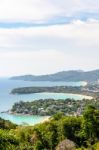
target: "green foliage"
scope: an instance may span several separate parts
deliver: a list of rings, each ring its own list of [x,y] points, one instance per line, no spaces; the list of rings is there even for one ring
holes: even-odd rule
[[[21,127],[19,126],[14,129],[1,129],[0,132],[0,150],[55,150],[57,146],[58,146],[62,143],[64,143],[64,147],[68,146],[67,145],[66,142],[69,141],[75,143],[76,147],[85,150],[89,149],[98,150],[99,146],[99,142],[98,144],[99,138],[99,110],[92,106],[89,106],[85,111],[83,116],[82,117],[78,117],[70,116],[66,117],[63,113],[59,113],[55,115],[48,121],[41,124],[36,125],[32,127],[33,126],[27,127]]]
[[[5,121],[4,119],[0,118],[0,129],[15,129],[16,127],[17,126],[9,121]]]
[[[82,141],[81,145],[82,144],[83,144],[87,146],[91,147],[91,145],[92,145],[99,140],[99,110],[94,107],[90,105],[86,108],[86,109],[83,115],[82,127],[79,133],[81,134],[79,134]]]
[[[63,140],[63,139],[67,138],[73,141],[78,144],[79,144],[79,140],[80,141],[77,135],[77,134],[81,129],[82,117],[77,117],[79,118],[75,117],[63,117],[58,123],[58,131],[59,137],[58,135],[59,139],[59,140]]]
[[[65,115],[64,114],[63,112],[58,112],[57,114],[53,115],[52,119],[54,120],[58,120],[57,121],[61,119],[63,119],[61,118]]]
[[[48,92],[63,93],[67,93],[65,92],[70,93],[81,93],[82,91],[81,92],[81,87],[77,87],[67,86],[56,86],[52,87],[26,87],[16,88],[11,91],[12,94],[26,94],[35,93]]]
[[[98,142],[94,144],[93,147],[94,150],[99,150],[99,142]]]
[[[34,150],[43,150],[44,148],[44,147],[41,141],[37,141],[34,147]]]
[[[85,99],[80,101],[81,100],[76,100],[70,99],[62,100],[46,99],[44,100],[37,100],[30,102],[24,102],[20,101],[20,102],[14,104],[11,111],[14,113],[30,114],[33,115],[50,116],[56,115],[57,113],[61,112],[66,115],[71,115],[69,114],[74,115],[74,114],[81,115],[83,112],[84,108],[90,104],[90,103],[96,107],[98,107],[99,109],[99,100],[96,101],[95,99],[89,100]]]
[[[5,148],[11,150],[9,149],[13,148],[19,144],[19,142],[18,137],[14,136],[16,135],[10,134],[10,132],[6,130],[1,130],[0,128],[0,150],[5,150]]]

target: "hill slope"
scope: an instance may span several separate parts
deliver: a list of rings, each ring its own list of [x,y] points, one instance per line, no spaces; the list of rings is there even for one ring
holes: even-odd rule
[[[99,70],[94,70],[92,71],[86,71],[88,72],[80,71],[67,71],[59,72],[54,74],[44,75],[37,76],[31,75],[18,76],[12,77],[9,79],[18,80],[33,81],[64,81],[68,82],[73,81],[84,81],[93,82],[98,81],[99,77]]]

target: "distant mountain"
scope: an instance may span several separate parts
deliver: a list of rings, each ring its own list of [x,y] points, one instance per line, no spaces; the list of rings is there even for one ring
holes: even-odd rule
[[[73,81],[81,81],[94,82],[99,80],[99,70],[88,71],[84,72],[86,71],[76,70],[75,71],[71,70],[72,71],[64,71],[53,74],[45,75],[36,76],[34,75],[29,75],[19,76],[11,77],[10,79],[14,80],[18,80],[31,81],[64,81],[68,82]]]

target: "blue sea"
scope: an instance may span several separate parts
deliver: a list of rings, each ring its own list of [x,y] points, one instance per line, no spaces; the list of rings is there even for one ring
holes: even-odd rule
[[[30,81],[32,82],[16,80],[12,80],[5,78],[0,78],[0,112],[9,110],[15,102],[24,101],[31,101],[41,99],[49,99],[47,98],[59,99],[74,98],[75,100],[79,99],[80,100],[84,98],[85,98],[85,96],[73,94],[55,93],[38,93],[32,94],[14,95],[10,94],[11,90],[14,88],[21,87],[38,86],[70,86],[82,86],[86,83],[82,82],[44,82],[36,82]],[[46,117],[34,116],[30,116],[14,115],[2,113],[0,113],[0,117],[5,118],[3,119],[9,120],[15,123],[20,124],[27,124],[27,123],[31,125],[31,124],[35,124],[40,122]]]

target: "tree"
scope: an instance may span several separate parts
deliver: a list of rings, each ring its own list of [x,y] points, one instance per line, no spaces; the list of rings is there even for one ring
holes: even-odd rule
[[[87,145],[91,145],[95,143],[98,139],[99,134],[98,137],[97,135],[97,131],[99,133],[99,119],[98,121],[99,117],[99,110],[96,110],[95,107],[94,107],[90,105],[91,106],[88,106],[83,115],[83,121],[81,134],[83,138],[84,137],[86,141]]]

